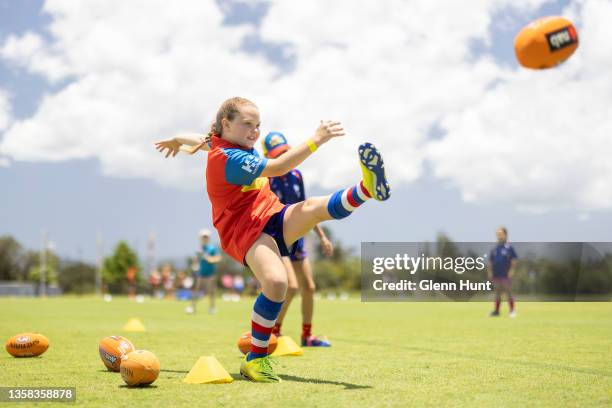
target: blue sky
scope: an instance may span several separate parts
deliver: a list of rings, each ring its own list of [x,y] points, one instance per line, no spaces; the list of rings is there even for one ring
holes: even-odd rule
[[[46,230],[60,255],[94,261],[96,253],[96,235],[102,235],[106,252],[120,239],[128,240],[144,257],[147,236],[152,232],[157,237],[157,258],[182,257],[196,250],[198,228],[211,227],[210,207],[203,185],[189,189],[177,188],[138,176],[122,177],[105,170],[96,157],[50,161],[10,159],[10,166],[0,168],[0,184],[4,192],[0,207],[0,234],[12,234],[27,248],[39,248],[42,229]],[[513,241],[610,241],[612,213],[609,209],[587,210],[574,208],[571,204],[546,211],[521,211],[512,195],[506,198],[506,186],[500,183],[489,190],[495,199],[465,201],[460,185],[436,176],[426,162],[419,176],[412,180],[402,180],[394,185],[393,199],[384,204],[368,203],[362,211],[346,220],[327,224],[344,243],[357,247],[361,241],[409,241],[432,240],[438,232],[445,232],[457,241],[492,241],[495,228],[502,224],[508,226]],[[52,84],[41,75],[32,73],[0,59],[0,88],[9,91],[13,120],[27,119],[35,114],[44,95],[51,95],[71,82],[65,79]],[[527,14],[499,10],[494,20],[504,22],[493,26],[490,47],[482,43],[472,44],[476,57],[487,54],[499,65],[517,71],[512,48],[513,36],[525,23],[541,15],[560,14],[568,2],[553,2]],[[18,36],[30,31],[49,38],[47,27],[52,17],[41,12],[41,2],[28,0],[18,2],[0,1],[0,44],[13,34]],[[242,51],[254,57],[261,56],[278,69],[278,75],[283,76],[299,68],[302,61],[289,40],[266,40],[257,29],[246,34],[241,43]],[[224,15],[223,24],[230,27],[253,24],[256,28],[269,10],[268,4],[218,3]],[[314,183],[305,170],[307,194],[320,194],[335,191],[323,183]],[[405,158],[409,163],[412,159],[408,153]]]

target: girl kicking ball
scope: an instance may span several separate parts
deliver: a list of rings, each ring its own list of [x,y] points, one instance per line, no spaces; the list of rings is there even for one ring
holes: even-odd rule
[[[236,97],[226,100],[220,107],[208,138],[204,141],[197,135],[179,137],[156,143],[158,150],[174,156],[180,151],[183,144],[194,146],[190,153],[200,149],[209,150],[206,172],[207,192],[212,206],[213,224],[218,231],[223,250],[238,261],[248,265],[262,286],[262,292],[255,301],[251,320],[252,334],[251,350],[241,363],[240,371],[243,376],[257,382],[279,382],[280,378],[273,370],[267,353],[268,341],[286,294],[288,284],[287,275],[281,256],[290,256],[287,248],[321,222],[348,217],[358,207],[371,198],[382,202],[390,197],[390,189],[386,179],[383,161],[380,152],[370,143],[361,144],[358,151],[363,178],[359,183],[328,196],[311,197],[297,204],[283,205],[270,189],[268,178],[283,175],[300,164],[325,143],[346,133],[339,122],[322,121],[314,134],[303,143],[290,149],[277,159],[261,158],[254,147],[260,135],[260,119],[258,107],[247,99]]]

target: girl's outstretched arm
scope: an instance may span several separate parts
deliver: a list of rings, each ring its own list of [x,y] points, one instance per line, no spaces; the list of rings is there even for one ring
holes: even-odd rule
[[[177,135],[172,139],[174,139],[183,145],[194,146],[201,144],[206,138],[206,134],[192,133],[185,133]]]
[[[345,132],[340,122],[334,121],[321,121],[321,123],[313,136],[304,143],[290,149],[285,153],[279,157],[274,159],[268,159],[266,165],[261,174],[262,177],[274,177],[283,175],[300,164],[323,144],[335,137],[344,136]]]
[[[177,155],[179,151],[184,151],[190,154],[193,154],[199,150],[203,150],[207,151],[210,150],[209,137],[203,134],[191,133],[186,134],[181,134],[167,140],[161,141],[155,143],[156,149],[162,153],[167,149],[166,157],[172,156],[173,157]],[[192,146],[191,148],[183,147],[183,145]]]

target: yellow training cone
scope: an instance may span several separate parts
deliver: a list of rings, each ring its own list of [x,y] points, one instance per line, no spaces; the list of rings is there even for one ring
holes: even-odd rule
[[[129,332],[144,332],[146,331],[145,327],[141,321],[137,318],[132,318],[124,325],[123,330]]]
[[[212,383],[217,384],[226,383],[230,383],[234,380],[214,356],[201,356],[183,380],[184,383],[195,384]]]
[[[271,355],[274,356],[285,356],[283,355],[299,356],[303,355],[303,351],[294,341],[291,337],[287,336],[280,336],[277,340],[277,346],[275,350]]]

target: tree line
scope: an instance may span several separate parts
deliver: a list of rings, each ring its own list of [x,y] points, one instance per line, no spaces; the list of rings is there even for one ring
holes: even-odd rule
[[[586,261],[544,259],[519,255],[518,264],[515,271],[513,289],[516,293],[562,295],[589,294],[598,295],[612,293],[612,254],[608,253],[599,258]],[[361,285],[361,259],[355,248],[348,247],[336,238],[330,230],[324,227],[335,248],[334,255],[329,258],[324,257],[319,247],[315,246],[315,254],[310,254],[316,285],[319,290],[359,290]],[[61,258],[51,250],[46,251],[46,284],[59,286],[63,293],[85,294],[95,292],[97,266],[87,262]],[[148,292],[148,281],[137,253],[123,240],[115,245],[112,253],[103,259],[101,273],[102,291],[117,294],[128,293],[126,274],[129,268],[135,268],[138,293]],[[13,236],[0,236],[0,281],[30,282],[36,285],[40,282],[41,251],[24,248]],[[217,278],[225,274],[242,274],[246,281],[252,272],[226,256],[217,266]],[[441,256],[461,256],[460,252],[448,236],[440,233],[435,242]],[[158,264],[170,264],[175,272],[183,271],[191,275],[191,267],[196,260],[195,256],[186,256],[183,262],[168,260]],[[457,276],[447,275],[449,271],[439,271],[436,275],[440,281],[453,280]],[[486,280],[486,274],[481,271],[478,276],[471,277],[482,281]]]

